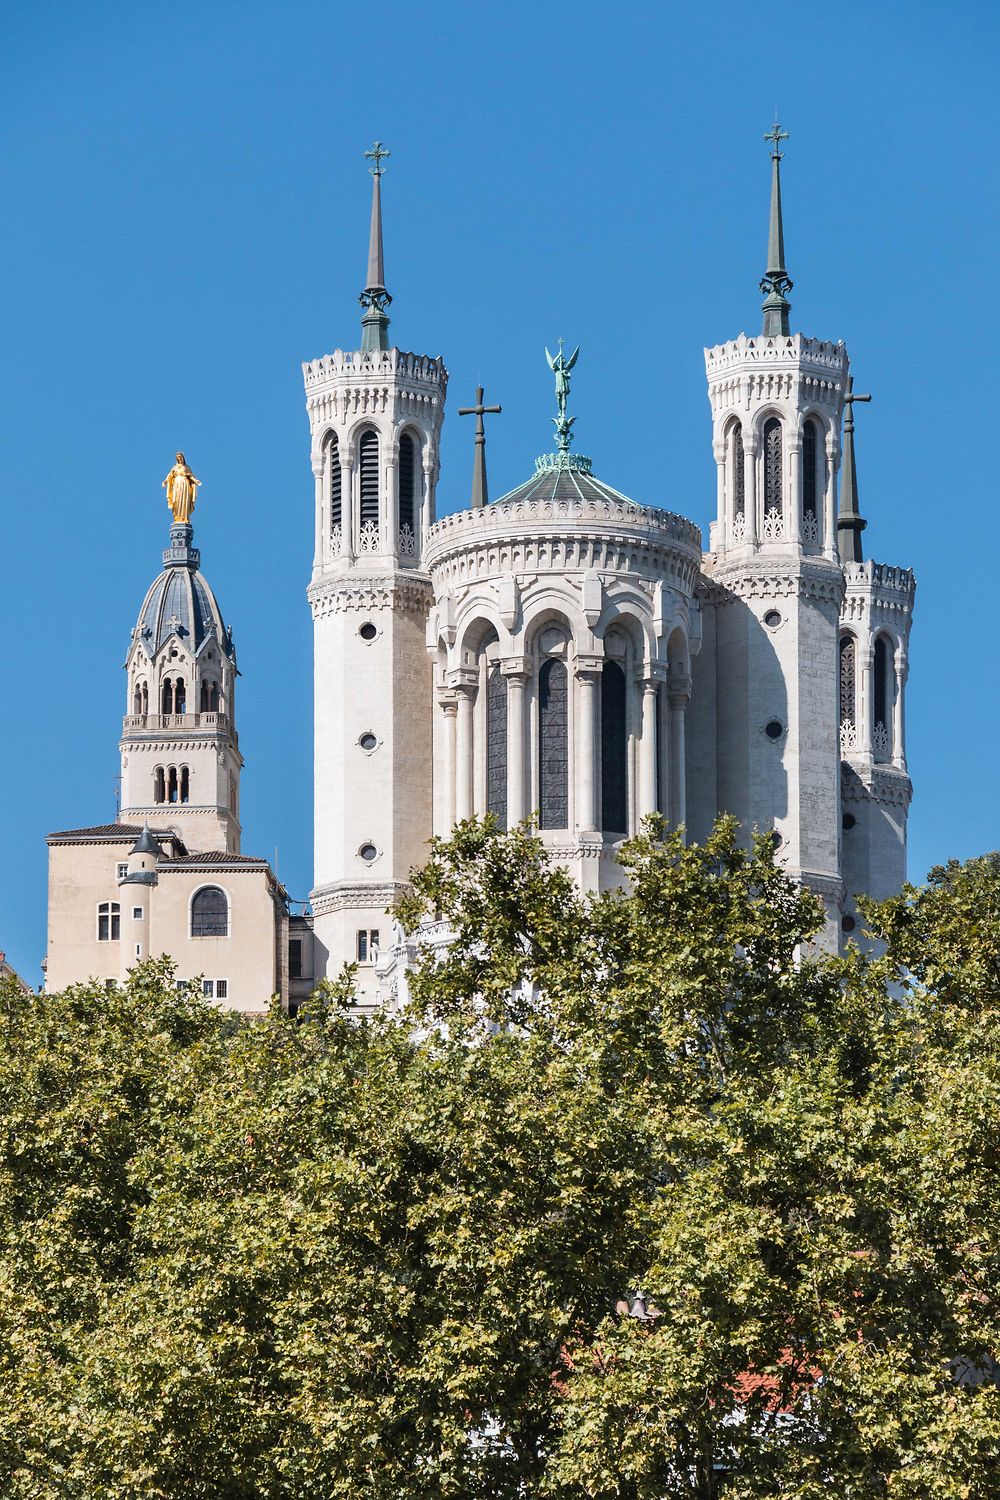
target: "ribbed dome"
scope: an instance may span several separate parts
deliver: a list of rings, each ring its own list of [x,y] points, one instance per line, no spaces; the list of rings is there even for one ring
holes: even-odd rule
[[[635,505],[633,500],[599,480],[591,472],[590,458],[568,454],[545,455],[537,459],[535,473],[530,479],[495,501],[495,505],[521,501],[558,500],[600,500]]]
[[[200,554],[191,544],[192,527],[176,524],[171,530],[171,547],[164,551],[164,570],[154,581],[147,593],[140,611],[135,634],[151,658],[172,635],[177,634],[195,654],[208,636],[214,634],[225,654],[235,662],[235,655],[231,635],[225,625],[214,592],[199,570]]]

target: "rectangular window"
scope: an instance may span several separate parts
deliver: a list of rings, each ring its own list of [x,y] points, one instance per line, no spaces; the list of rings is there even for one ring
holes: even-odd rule
[[[228,981],[224,979],[219,979],[215,981],[215,998],[220,1000],[228,998]]]
[[[228,981],[224,979],[202,979],[202,993],[205,998],[211,998],[220,1000],[228,998]]]
[[[103,902],[98,905],[97,912],[97,935],[98,941],[118,941],[120,937],[120,905],[116,902]]]
[[[120,880],[124,879],[128,874],[128,862],[119,862],[116,866],[116,878]]]
[[[132,915],[134,920],[141,920],[143,917],[143,907],[133,907]]]
[[[357,931],[357,963],[362,964],[373,963],[378,959],[379,929],[362,929]]]
[[[288,958],[288,973],[290,979],[297,980],[302,977],[302,944],[300,939],[291,939],[289,943]]]
[[[203,979],[202,984],[202,993],[204,997],[210,998],[214,998],[214,981],[209,979]]]

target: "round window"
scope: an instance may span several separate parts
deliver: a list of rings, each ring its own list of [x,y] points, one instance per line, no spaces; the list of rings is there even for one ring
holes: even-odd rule
[[[371,642],[376,638],[378,631],[374,623],[368,621],[361,625],[359,632],[360,637],[367,642]]]
[[[850,933],[854,931],[856,925],[854,917],[849,914],[845,914],[842,919],[842,928],[845,933]]]
[[[378,742],[377,738],[372,732],[367,732],[362,734],[359,740],[360,747],[367,752],[373,751],[377,748]]]
[[[777,627],[781,622],[782,617],[779,611],[775,610],[768,610],[763,617],[765,625],[771,628]]]
[[[849,831],[855,827],[856,823],[856,819],[854,815],[848,812],[843,815],[842,820],[842,826],[845,831]]]
[[[770,840],[773,849],[777,850],[782,846],[783,840],[781,833],[777,829],[771,831]]]
[[[371,843],[364,843],[359,850],[359,854],[363,861],[370,863],[374,861],[378,855],[378,849]]]
[[[766,724],[764,732],[769,739],[775,741],[781,738],[784,732],[784,728],[780,721],[773,719]]]

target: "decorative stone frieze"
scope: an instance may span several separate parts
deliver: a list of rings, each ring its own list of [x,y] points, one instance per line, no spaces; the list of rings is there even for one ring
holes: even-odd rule
[[[314,621],[324,616],[350,610],[373,610],[389,608],[423,617],[429,613],[432,601],[430,579],[423,575],[408,573],[380,576],[357,574],[324,577],[310,585],[307,594]]]
[[[314,915],[319,916],[347,909],[356,910],[369,910],[373,908],[387,912],[403,894],[409,890],[408,883],[398,881],[380,882],[338,882],[312,890],[310,899]]]

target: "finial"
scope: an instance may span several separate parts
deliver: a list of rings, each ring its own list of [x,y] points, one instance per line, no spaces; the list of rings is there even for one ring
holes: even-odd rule
[[[840,485],[840,498],[838,518],[838,547],[841,564],[864,561],[861,534],[868,523],[860,516],[859,506],[854,433],[853,404],[857,402],[871,402],[871,394],[854,394],[853,389],[853,376],[849,376],[847,392],[845,396],[844,451]]]
[[[383,171],[381,163],[391,154],[377,140],[371,150],[364,153],[366,159],[372,161],[373,186],[367,276],[367,284],[359,299],[364,312],[362,318],[362,351],[389,349],[388,330],[390,322],[385,312],[392,300],[384,284],[384,269],[380,182]]]
[[[477,389],[475,407],[458,409],[458,415],[476,415],[474,462],[471,502],[471,509],[484,508],[488,503],[488,491],[485,452],[485,430],[483,418],[485,414],[499,414],[502,410],[501,406],[487,406],[483,404],[484,396],[484,388],[480,385]]]
[[[561,337],[558,341],[558,354],[554,357],[545,349],[547,361],[555,376],[555,388],[558,415],[553,420],[556,431],[558,452],[562,455],[568,455],[572,437],[571,429],[576,418],[566,416],[566,409],[570,386],[570,374],[580,353],[579,345],[567,361],[563,351],[564,341]]]
[[[762,336],[788,336],[790,332],[789,321],[790,306],[786,295],[794,286],[785,269],[780,176],[780,165],[783,155],[779,148],[781,143],[789,139],[789,133],[782,130],[776,118],[770,131],[764,135],[764,141],[771,144],[772,176],[767,268],[759,287],[765,294]]]

